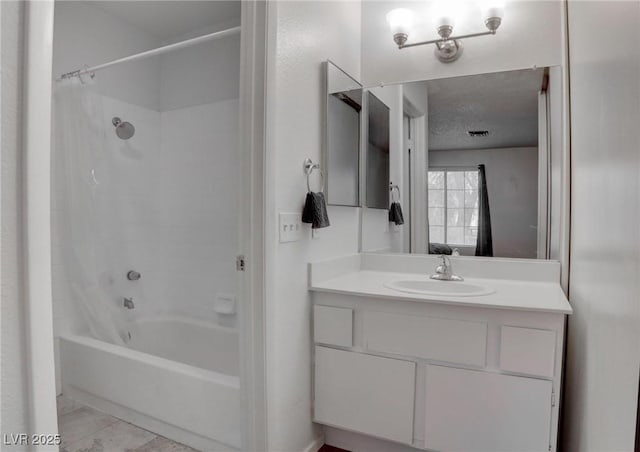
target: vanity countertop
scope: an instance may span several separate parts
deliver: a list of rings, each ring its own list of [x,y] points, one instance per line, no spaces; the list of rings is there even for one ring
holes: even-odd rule
[[[407,273],[356,268],[347,269],[341,274],[318,280],[310,279],[309,290],[316,292],[334,293],[365,297],[391,299],[401,301],[407,301],[448,304],[460,306],[479,307],[568,314],[572,314],[572,309],[559,283],[548,281],[465,277],[465,283],[477,284],[490,287],[494,292],[486,295],[470,296],[433,295],[399,292],[384,285],[403,280],[430,280],[427,273],[405,272]],[[457,284],[453,280],[441,284]]]
[[[495,291],[487,295],[458,297],[454,296],[436,296],[401,292],[384,286],[397,280],[405,280],[428,279],[427,275],[421,276],[414,274],[361,270],[314,284],[309,288],[313,291],[346,294],[350,295],[421,302],[452,304],[466,306],[562,313],[571,315],[572,309],[564,293],[558,283],[506,280],[465,278],[465,282],[484,285],[489,287]],[[445,282],[442,284],[456,284],[456,282]]]

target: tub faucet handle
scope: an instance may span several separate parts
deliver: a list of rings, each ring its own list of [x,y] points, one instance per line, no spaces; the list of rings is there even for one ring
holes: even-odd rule
[[[135,307],[135,305],[132,297],[124,297],[124,299],[123,304],[125,308],[130,309],[134,309]]]
[[[126,276],[128,280],[132,281],[136,281],[140,279],[141,278],[141,274],[138,272],[134,270],[129,270],[131,271],[128,271]]]

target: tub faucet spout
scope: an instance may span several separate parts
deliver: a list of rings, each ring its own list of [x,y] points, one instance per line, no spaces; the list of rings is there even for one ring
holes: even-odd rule
[[[132,297],[125,297],[124,300],[123,304],[125,308],[130,309],[134,309],[135,306]]]

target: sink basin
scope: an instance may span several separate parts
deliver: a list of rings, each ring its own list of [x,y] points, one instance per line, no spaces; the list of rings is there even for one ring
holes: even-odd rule
[[[401,280],[384,284],[385,287],[401,292],[428,295],[460,297],[467,297],[487,295],[493,293],[494,290],[486,286],[460,281],[441,281],[424,279],[418,280]]]

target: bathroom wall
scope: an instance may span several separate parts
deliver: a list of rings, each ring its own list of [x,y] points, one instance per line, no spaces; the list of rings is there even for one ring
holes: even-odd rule
[[[640,139],[637,130],[640,119],[640,2],[570,2],[568,6],[572,153],[571,160],[571,257],[569,294],[574,313],[569,316],[564,411],[563,450],[587,452],[614,451],[630,451],[634,449],[640,361],[640,219]],[[616,34],[593,32],[605,29],[616,29]]]
[[[502,257],[523,258],[536,258],[537,253],[538,151],[537,147],[509,148],[474,150],[461,150],[429,151],[430,166],[465,166],[474,167],[480,164],[485,164],[488,190],[494,255]]]
[[[561,31],[562,27],[561,17],[562,0],[540,1],[515,1],[507,2],[504,20],[496,35],[464,40],[464,55],[453,64],[442,64],[433,55],[433,46],[397,50],[385,18],[386,13],[395,8],[407,8],[416,12],[415,32],[408,38],[412,43],[437,37],[431,9],[435,1],[364,1],[362,8],[362,66],[364,86],[374,86],[379,84],[458,76],[490,72],[497,72],[536,66],[540,67],[561,64],[562,60]],[[453,34],[464,34],[487,30],[482,19],[479,2],[464,1]]]
[[[26,355],[28,350],[26,342],[25,299],[23,289],[22,214],[23,185],[22,138],[22,93],[24,74],[22,69],[24,2],[0,2],[0,60],[2,68],[0,72],[0,128],[1,132],[0,151],[0,265],[2,269],[0,276],[0,414],[2,434],[29,432],[29,421]]]
[[[158,222],[153,229],[157,234],[154,245],[159,253],[155,256],[162,261],[162,269],[154,286],[157,293],[151,296],[152,302],[160,302],[166,311],[226,322],[231,319],[219,318],[213,311],[213,301],[217,295],[236,295],[237,289],[235,261],[238,247],[238,176],[239,172],[237,150],[238,116],[238,99],[226,100],[162,112],[160,116],[162,136],[160,161],[157,176],[156,204],[159,212]],[[151,249],[149,256],[153,259],[154,253]]]
[[[356,79],[360,79],[360,1],[303,1],[269,2],[269,28],[274,33],[268,43],[267,140],[265,201],[266,205],[266,330],[268,430],[269,451],[304,451],[320,445],[321,427],[312,425],[311,390],[311,325],[310,295],[307,289],[307,262],[356,253],[358,249],[359,209],[350,207],[329,207],[330,228],[321,229],[314,239],[309,227],[304,225],[302,238],[296,242],[278,244],[278,212],[301,212],[306,191],[306,179],[301,167],[305,158],[321,161],[323,84],[322,63],[329,58]]]
[[[240,67],[239,61],[240,51],[240,34],[227,37],[207,42],[165,54],[160,60],[160,97],[159,102],[160,110],[165,111],[191,106],[213,103],[238,98],[239,89]],[[203,30],[198,30],[197,35],[201,35],[211,33],[239,25],[239,21],[231,21],[209,27]],[[175,42],[194,37],[192,33],[171,40]]]
[[[89,66],[93,66],[154,48],[160,45],[160,41],[152,35],[136,28],[129,23],[87,2],[58,0],[55,4],[54,33],[54,76]],[[121,65],[108,69],[108,77],[101,75],[97,87],[100,93],[110,97],[155,110],[159,110],[160,79],[159,58],[152,58],[137,63]]]

